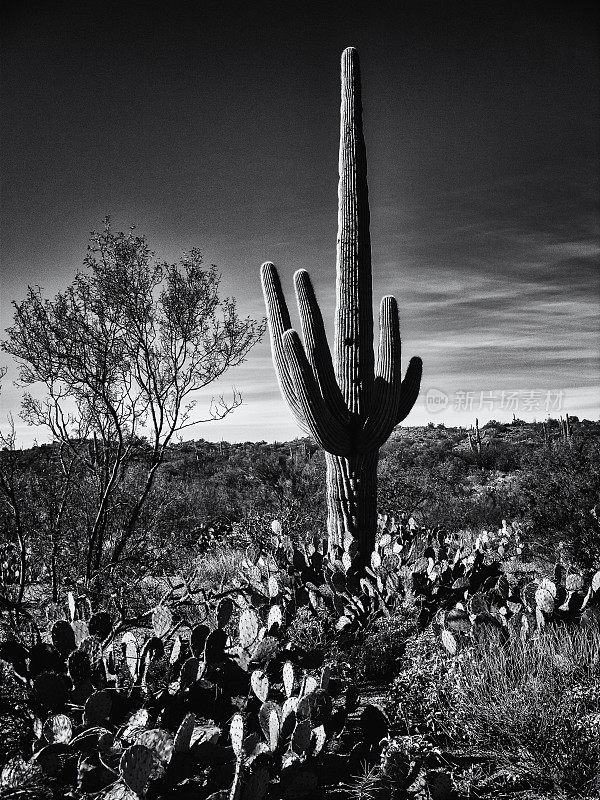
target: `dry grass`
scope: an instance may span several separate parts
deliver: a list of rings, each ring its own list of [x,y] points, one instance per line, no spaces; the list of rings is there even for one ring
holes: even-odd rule
[[[231,584],[233,579],[239,575],[245,555],[243,550],[236,549],[226,546],[216,547],[197,558],[194,571],[195,575],[195,582],[205,588],[216,589],[222,589]]]
[[[594,629],[570,629],[559,627],[544,632],[536,638],[523,642],[515,639],[502,646],[496,636],[487,636],[466,654],[454,678],[455,687],[445,713],[450,738],[463,740],[470,749],[491,753],[496,764],[498,777],[517,788],[545,790],[568,796],[577,796],[590,790],[600,769],[598,727],[600,716],[600,633]]]

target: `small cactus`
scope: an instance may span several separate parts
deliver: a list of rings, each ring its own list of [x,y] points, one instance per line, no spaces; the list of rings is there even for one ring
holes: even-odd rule
[[[269,632],[274,626],[281,627],[283,623],[283,617],[281,607],[278,605],[273,605],[269,610],[266,627]]]
[[[259,621],[255,611],[250,608],[246,608],[241,613],[239,621],[239,637],[241,646],[247,649],[255,642],[258,637],[259,627]]]
[[[121,641],[122,645],[124,658],[131,675],[134,680],[137,674],[139,655],[136,638],[131,632],[126,632],[123,636]]]
[[[227,637],[224,631],[218,628],[210,633],[206,639],[204,651],[204,660],[207,665],[221,662],[225,657],[224,649],[227,641]]]
[[[478,421],[477,417],[475,421],[475,427],[473,431],[468,433],[469,443],[472,451],[479,457],[482,451],[482,443]]]
[[[535,593],[535,600],[537,609],[547,614],[551,614],[554,609],[554,598],[551,592],[546,588],[540,586]]]
[[[291,662],[288,661],[284,663],[282,672],[283,682],[285,693],[287,698],[290,698],[293,692],[294,682],[295,681],[294,668]]]
[[[244,726],[244,720],[241,714],[238,713],[233,716],[230,726],[230,737],[234,753],[237,759],[241,759],[243,752]]]
[[[154,728],[152,729],[139,730],[132,733],[131,740],[136,744],[141,745],[150,750],[162,764],[168,764],[172,756],[174,749],[174,736],[169,732],[160,728]]]
[[[291,743],[293,749],[297,754],[302,755],[307,751],[311,740],[312,728],[310,721],[307,719],[305,720],[298,721],[294,730]]]
[[[169,608],[165,606],[159,605],[154,610],[152,616],[152,624],[156,637],[160,638],[166,636],[173,623],[173,617]]]
[[[97,691],[90,695],[85,704],[84,711],[84,722],[86,725],[97,726],[104,722],[108,717],[110,713],[112,704],[111,696],[109,692],[105,690]]]
[[[565,584],[567,591],[574,592],[581,591],[584,585],[583,578],[580,574],[572,573],[567,575]]]
[[[200,658],[203,656],[206,640],[210,632],[210,628],[204,624],[198,624],[192,629],[190,639],[190,645],[192,653],[195,657]]]
[[[124,739],[129,739],[134,732],[145,729],[148,727],[150,716],[148,710],[144,708],[139,709],[130,716],[128,722],[121,734]]]
[[[120,774],[125,784],[138,795],[142,794],[153,768],[154,760],[152,752],[149,748],[139,744],[134,744],[125,751],[122,756],[120,761],[119,768]]]
[[[88,624],[89,634],[96,636],[102,641],[106,639],[110,635],[112,628],[112,619],[110,614],[104,610],[91,614]]]
[[[457,641],[454,635],[447,629],[442,629],[441,636],[442,642],[447,651],[452,655],[456,655],[457,651]]]
[[[68,744],[72,738],[73,728],[70,718],[64,714],[57,714],[50,717],[43,726],[43,734],[46,740],[50,743]]]
[[[185,752],[189,749],[195,725],[195,715],[192,713],[187,713],[176,732],[174,743],[174,752]]]
[[[78,619],[72,622],[72,626],[75,639],[75,643],[77,647],[90,635],[88,626],[86,622]]]
[[[180,685],[182,689],[189,687],[202,677],[206,665],[193,655],[182,664],[180,675]]]
[[[217,619],[217,624],[220,629],[223,629],[229,622],[233,613],[234,607],[233,601],[229,598],[223,598],[218,604],[216,613]]]
[[[76,649],[75,635],[72,626],[64,620],[57,620],[52,627],[51,636],[53,644],[63,657],[68,657],[68,655]]]

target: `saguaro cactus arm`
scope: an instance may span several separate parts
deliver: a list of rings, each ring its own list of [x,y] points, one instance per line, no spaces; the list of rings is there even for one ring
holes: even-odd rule
[[[412,357],[401,385],[399,406],[396,424],[402,422],[411,411],[417,399],[419,393],[423,367],[421,357]]]
[[[372,411],[361,432],[357,449],[362,452],[374,447],[379,448],[386,441],[396,425],[406,417],[414,405],[419,393],[422,370],[422,360],[418,357],[413,357],[409,363],[404,380],[401,380],[401,345],[397,304],[394,296],[387,296],[382,299],[380,309],[380,337],[372,403]]]
[[[393,296],[385,296],[380,303],[380,331],[377,364],[375,372],[374,386],[372,398],[372,409],[359,436],[358,449],[362,452],[367,449],[379,448],[388,438],[396,423],[400,398],[401,382],[401,343],[397,302]]]
[[[328,409],[320,393],[315,376],[309,363],[297,332],[292,329],[283,333],[283,344],[295,389],[295,393],[301,408],[304,420],[314,438],[321,447],[334,455],[345,456],[351,453],[351,442],[346,427],[335,418]]]
[[[283,345],[283,335],[285,331],[291,329],[291,321],[278,273],[274,265],[270,262],[265,262],[261,268],[261,279],[268,321],[273,361],[281,392],[297,423],[305,433],[311,433],[303,416],[302,409],[297,397]]]
[[[322,315],[315,296],[310,276],[306,270],[298,270],[294,276],[297,300],[300,316],[306,356],[313,369],[316,378],[323,398],[332,415],[339,421],[345,424],[348,422],[348,411],[335,377],[331,354],[323,322]]]

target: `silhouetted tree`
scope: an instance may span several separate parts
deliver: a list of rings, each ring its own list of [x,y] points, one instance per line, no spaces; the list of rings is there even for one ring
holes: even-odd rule
[[[219,276],[214,266],[204,269],[200,252],[194,249],[176,264],[157,263],[144,238],[130,233],[113,234],[107,219],[102,232],[92,235],[84,266],[66,290],[47,300],[39,287],[29,287],[26,299],[15,304],[14,323],[1,347],[17,359],[23,386],[42,386],[43,396],[25,393],[21,415],[29,424],[45,426],[83,470],[90,484],[86,493],[86,581],[102,569],[117,564],[137,526],[165,452],[175,433],[200,421],[192,415],[195,404],[192,393],[216,381],[227,369],[242,362],[263,333],[264,324],[238,315],[234,299],[219,299]],[[144,473],[125,516],[113,514],[119,490],[140,451]],[[242,401],[235,391],[232,400],[219,399],[211,404],[209,419],[221,419]],[[110,539],[111,551],[103,557]]]

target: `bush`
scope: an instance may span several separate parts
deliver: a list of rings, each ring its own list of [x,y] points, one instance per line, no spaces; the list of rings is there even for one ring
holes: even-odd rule
[[[446,738],[466,745],[471,753],[483,752],[489,754],[494,768],[486,783],[491,790],[499,785],[512,785],[514,790],[550,791],[571,796],[592,791],[600,765],[600,633],[595,629],[572,629],[557,627],[524,642],[515,637],[501,647],[497,635],[487,635],[465,652],[440,696]]]
[[[244,553],[238,549],[229,547],[225,545],[212,548],[198,557],[195,563],[195,573],[202,584],[208,587],[223,587],[231,585],[234,578],[239,574],[244,557]]]
[[[328,639],[328,632],[330,628],[330,622],[324,614],[318,616],[310,610],[309,606],[301,606],[297,611],[294,619],[291,623],[288,629],[288,640],[292,646],[308,651],[324,647]]]
[[[410,637],[406,642],[404,656],[401,663],[402,668],[389,693],[386,708],[394,733],[401,736],[426,735],[436,738],[444,732],[446,725],[444,721],[443,700],[447,692],[452,690],[451,675],[456,663],[443,648],[439,639],[430,627],[421,634]]]
[[[399,670],[409,638],[417,632],[416,615],[412,614],[409,609],[405,608],[389,617],[383,617],[376,620],[371,627],[361,638],[361,642],[351,647],[346,656],[353,674],[360,679],[370,681],[382,681],[395,676]]]
[[[564,542],[567,557],[576,565],[585,569],[596,568],[600,560],[600,523],[596,506],[600,492],[600,443],[596,440],[575,441],[572,448],[564,446],[532,452],[524,461],[521,476],[510,499],[512,506],[507,512],[512,516],[519,514],[529,525],[531,542],[539,553],[553,558],[559,543]]]

